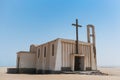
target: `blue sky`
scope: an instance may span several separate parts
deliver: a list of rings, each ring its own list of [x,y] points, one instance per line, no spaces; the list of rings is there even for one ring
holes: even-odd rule
[[[75,28],[70,25],[73,23],[75,23],[75,19],[78,18],[79,20],[79,25],[80,23],[83,27],[79,29],[79,40],[86,41],[87,41],[86,37],[86,26],[87,24],[91,24],[95,25],[96,35],[97,56],[98,65],[101,66],[120,66],[120,57],[119,59],[120,53],[120,35],[119,37],[120,31],[120,2],[119,0],[0,0],[0,66],[15,66],[16,64],[16,52],[21,51],[21,50],[28,51],[29,49],[30,44],[39,44],[55,39],[59,37],[60,38],[75,39]]]

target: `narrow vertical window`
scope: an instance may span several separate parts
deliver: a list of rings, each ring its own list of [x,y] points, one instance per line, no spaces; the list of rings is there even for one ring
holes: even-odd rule
[[[40,55],[40,49],[38,49],[38,59]]]
[[[52,56],[54,56],[54,44],[52,44]]]
[[[46,47],[44,47],[44,57],[46,57]]]

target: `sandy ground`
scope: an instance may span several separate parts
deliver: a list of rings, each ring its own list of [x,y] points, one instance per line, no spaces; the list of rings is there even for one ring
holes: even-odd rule
[[[6,69],[8,68],[4,67],[0,67],[0,80],[120,80],[120,68],[97,68],[100,70],[105,73],[111,74],[109,76],[95,75],[87,75],[73,74],[54,74],[44,75],[36,74],[38,75],[34,74],[36,75],[24,74],[6,74]]]

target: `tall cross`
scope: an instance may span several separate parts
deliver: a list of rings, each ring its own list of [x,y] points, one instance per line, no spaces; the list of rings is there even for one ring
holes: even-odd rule
[[[76,19],[76,24],[73,24],[71,25],[76,27],[76,54],[78,54],[79,47],[78,46],[79,42],[78,37],[78,27],[82,27],[82,26],[78,24],[78,19]]]

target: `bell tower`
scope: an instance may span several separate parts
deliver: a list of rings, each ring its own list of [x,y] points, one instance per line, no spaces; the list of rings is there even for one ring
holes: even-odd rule
[[[95,29],[93,25],[87,25],[87,35],[88,43],[93,43],[93,47],[94,46],[96,45],[95,38]]]
[[[87,37],[88,43],[92,43],[93,44],[93,48],[94,56],[95,64],[97,67],[96,54],[96,46],[95,33],[95,27],[93,25],[89,24],[88,26],[87,24]]]

